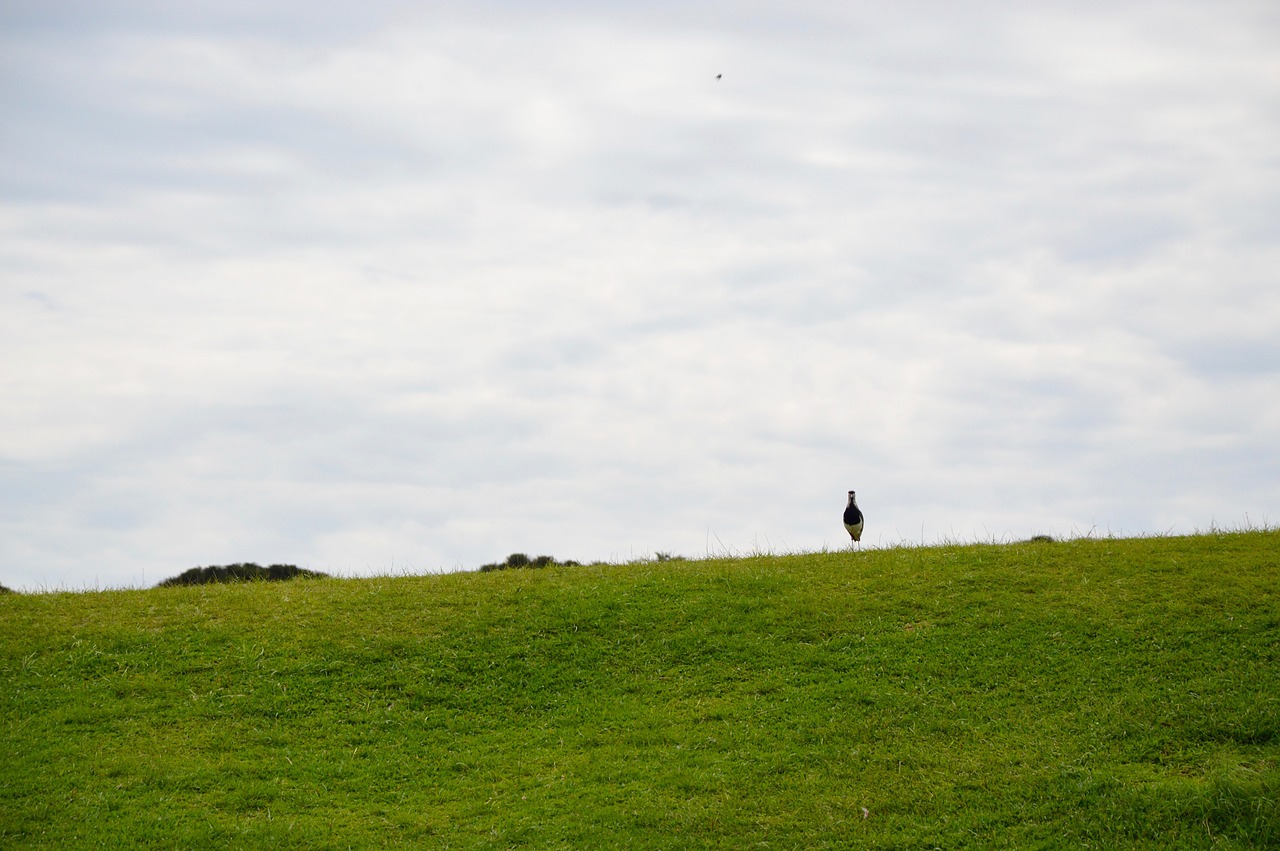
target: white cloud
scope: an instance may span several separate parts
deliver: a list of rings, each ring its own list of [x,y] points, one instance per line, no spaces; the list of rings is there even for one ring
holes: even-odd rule
[[[1272,227],[1280,201],[1273,16],[1250,4],[970,10],[921,3],[879,12],[818,4],[589,9],[551,4],[429,13],[387,5],[362,15],[205,9],[193,18],[127,4],[70,28],[26,10],[28,33],[4,38],[6,133],[0,140],[0,401],[0,580],[11,586],[149,583],[196,564],[280,560],[340,572],[469,568],[519,550],[583,559],[843,544],[834,518],[849,486],[860,490],[873,544],[920,538],[1179,529],[1275,517],[1280,308]],[[282,24],[308,16],[303,33]]]

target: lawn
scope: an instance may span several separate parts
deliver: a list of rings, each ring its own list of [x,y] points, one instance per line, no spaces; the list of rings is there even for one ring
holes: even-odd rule
[[[1280,846],[1280,532],[1254,531],[1193,536],[927,547],[362,579],[315,579],[83,593],[0,595],[0,847],[360,847],[394,845],[445,848],[1243,848]]]

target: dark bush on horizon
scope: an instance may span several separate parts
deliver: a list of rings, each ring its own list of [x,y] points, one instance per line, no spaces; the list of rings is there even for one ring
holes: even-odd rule
[[[327,574],[300,568],[293,565],[275,564],[266,567],[253,563],[240,563],[224,566],[193,567],[179,575],[160,582],[157,587],[243,581],[283,581],[298,578],[327,578]]]
[[[479,572],[487,572],[517,568],[543,568],[553,566],[581,566],[578,562],[571,560],[560,562],[550,556],[542,555],[531,559],[528,555],[521,553],[512,553],[504,563],[487,564],[480,567]]]
[[[10,589],[0,584],[0,594],[17,593]]]

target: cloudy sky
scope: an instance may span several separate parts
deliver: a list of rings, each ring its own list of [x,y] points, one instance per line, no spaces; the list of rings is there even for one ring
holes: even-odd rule
[[[1056,535],[1175,533],[1280,521],[1280,9],[1271,0],[1068,2],[584,2],[565,0],[437,2],[213,2],[0,0],[0,584],[29,589],[144,586],[199,564],[286,562],[343,575],[472,569],[516,551],[589,561],[846,547],[839,514],[852,487],[868,515],[864,545]]]

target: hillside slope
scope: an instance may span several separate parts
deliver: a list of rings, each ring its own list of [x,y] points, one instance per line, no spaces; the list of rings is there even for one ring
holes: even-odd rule
[[[0,846],[339,847],[393,844],[456,848],[871,847],[1263,847],[1280,839],[1280,532],[1248,532],[1189,537],[942,547],[355,580],[328,579],[94,593],[0,596]]]

